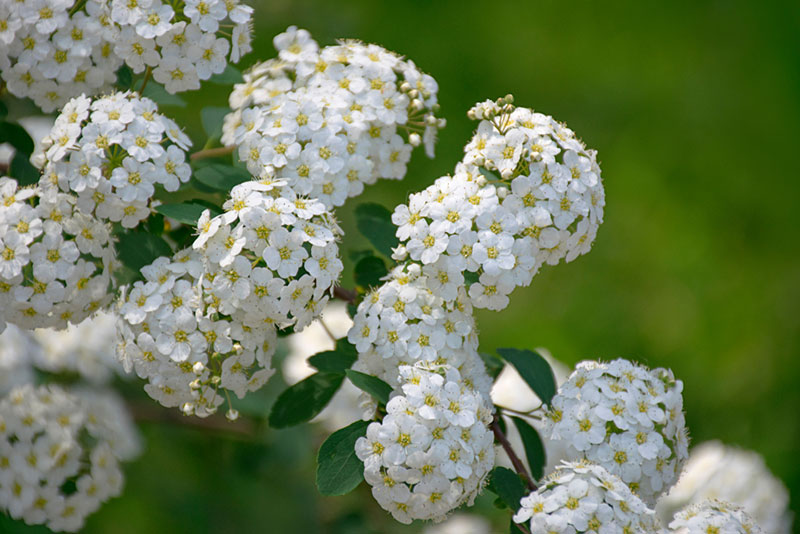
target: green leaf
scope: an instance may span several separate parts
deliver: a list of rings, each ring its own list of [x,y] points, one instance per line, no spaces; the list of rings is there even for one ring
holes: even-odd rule
[[[213,75],[208,81],[211,83],[221,85],[231,85],[243,82],[243,77],[241,71],[229,64],[228,64],[222,73]]]
[[[203,184],[216,190],[228,192],[235,186],[251,179],[251,175],[247,171],[230,166],[217,163],[212,163],[194,171],[194,177]]]
[[[525,349],[499,348],[496,352],[503,358],[514,366],[525,381],[538,396],[544,404],[549,404],[557,391],[557,385],[554,373],[546,360],[540,355],[534,351]]]
[[[501,181],[501,177],[496,174],[493,172],[488,170],[483,167],[478,167],[479,172],[484,176],[487,180],[496,182],[497,181]]]
[[[0,102],[0,121],[4,121],[8,114],[8,109],[6,105],[1,101]]]
[[[222,107],[215,107],[206,107],[201,110],[201,118],[203,128],[209,139],[218,139],[222,134],[222,127],[225,115],[231,112],[230,108]]]
[[[490,474],[490,479],[487,488],[498,496],[512,511],[516,512],[520,506],[520,501],[527,493],[525,486],[519,475],[510,469],[503,467],[495,467]]]
[[[376,249],[380,253],[390,259],[393,250],[391,249],[398,246],[398,241],[395,235],[396,229],[391,220],[391,212],[382,205],[374,203],[365,203],[357,206],[355,210],[357,228],[370,242]]]
[[[514,523],[513,516],[508,520],[510,521],[509,530],[509,534],[524,534],[523,530],[521,529],[517,523]]]
[[[116,83],[117,87],[123,90],[131,89],[133,82],[133,74],[131,70],[127,65],[123,65],[117,72],[117,76]]]
[[[369,421],[357,421],[335,432],[328,437],[320,448],[317,457],[316,483],[320,493],[326,496],[337,496],[346,494],[356,488],[363,479],[363,465],[355,453],[355,442],[366,434],[366,430],[370,423]]]
[[[152,100],[161,107],[162,106],[171,106],[180,108],[184,108],[189,104],[179,96],[168,93],[164,88],[164,87],[152,80],[150,80],[141,95]]]
[[[33,166],[29,160],[29,155],[23,153],[18,151],[14,155],[11,161],[9,171],[10,176],[17,180],[18,184],[21,186],[36,184],[39,180],[41,175],[40,171]]]
[[[346,369],[346,374],[348,378],[355,386],[371,395],[381,403],[385,405],[388,401],[393,389],[389,384],[376,377],[350,369]]]
[[[339,388],[344,378],[341,373],[328,373],[318,372],[286,389],[277,399],[271,410],[269,417],[269,425],[274,428],[283,428],[299,424],[311,419],[322,411]]]
[[[371,255],[360,260],[356,265],[354,269],[354,280],[356,285],[366,289],[367,288],[381,285],[381,278],[387,274],[388,270],[383,260],[376,256]]]
[[[546,455],[543,443],[536,429],[524,420],[517,417],[511,417],[511,418],[521,437],[532,477],[536,480],[543,478],[546,459]]]
[[[504,366],[503,360],[495,355],[490,354],[482,352],[478,352],[485,365],[488,373],[492,378],[492,379],[496,379],[502,370]]]
[[[337,345],[335,349],[331,351],[326,351],[318,353],[308,358],[308,363],[320,371],[344,374],[352,365],[357,360],[357,353],[352,345],[345,339],[337,341]]]
[[[196,203],[191,202],[187,203],[163,204],[156,207],[155,210],[163,215],[181,223],[195,227],[200,216],[207,207]]]
[[[165,227],[164,216],[159,213],[153,213],[144,221],[145,223],[144,227],[145,231],[151,234],[158,235],[163,235]]]
[[[32,139],[25,129],[18,124],[10,122],[0,122],[0,144],[4,143],[8,143],[14,147],[18,151],[29,157],[33,153],[35,144]]]
[[[161,238],[155,235],[149,233],[132,231],[133,232],[125,232],[119,235],[117,247],[119,260],[125,265],[134,271],[138,273],[141,268],[151,263],[157,258],[163,256],[172,256],[172,251],[169,245]]]
[[[464,274],[465,284],[467,286],[469,286],[479,281],[479,276],[478,272],[464,271],[463,276]]]

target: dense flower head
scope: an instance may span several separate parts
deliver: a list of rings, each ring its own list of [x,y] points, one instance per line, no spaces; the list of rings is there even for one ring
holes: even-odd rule
[[[367,434],[356,442],[356,454],[364,463],[364,478],[371,485],[373,495],[379,504],[400,522],[410,523],[415,519],[441,521],[452,510],[464,503],[472,504],[494,462],[493,436],[488,427],[492,419],[492,405],[480,394],[465,384],[457,370],[448,366],[431,366],[418,364],[411,366],[401,366],[399,370],[400,388],[386,405],[387,415],[379,422],[370,423]]]
[[[110,227],[80,209],[74,196],[37,187],[19,187],[15,180],[0,176],[0,327],[6,322],[28,329],[39,328],[65,328],[68,323],[78,323],[111,302],[114,283],[112,272],[116,262]]]
[[[520,508],[514,516],[514,521],[518,523],[529,522],[531,533],[564,534],[602,533],[615,534],[654,534],[659,531],[655,515],[643,501],[636,496],[624,482],[601,466],[587,462],[564,462],[558,469],[546,477],[536,491],[521,499]]]
[[[280,58],[255,65],[245,76],[245,82],[235,86],[230,98],[230,104],[234,111],[225,118],[223,143],[238,145],[240,158],[254,175],[268,174],[287,181],[297,192],[319,199],[329,208],[342,205],[347,198],[361,194],[365,184],[373,184],[378,178],[403,179],[413,147],[423,143],[432,157],[437,130],[444,126],[444,120],[436,118],[438,85],[433,78],[419,71],[413,63],[379,46],[353,41],[342,41],[338,45],[320,48],[306,31],[292,27],[273,39]]]
[[[621,479],[648,505],[653,506],[659,495],[666,493],[675,482],[688,456],[688,438],[682,406],[682,382],[675,379],[671,371],[666,369],[650,369],[623,359],[619,359],[609,363],[581,362],[551,401],[545,421],[545,433],[548,438],[566,444],[567,456],[571,459],[585,459],[598,464]]]
[[[119,356],[126,367],[150,382],[144,388],[150,395],[165,406],[181,408],[184,412],[204,416],[214,413],[224,401],[219,389],[230,390],[240,398],[262,386],[272,376],[271,359],[276,349],[277,329],[292,327],[299,331],[320,314],[342,269],[336,242],[341,230],[321,203],[295,195],[285,184],[263,180],[243,183],[233,189],[222,214],[212,218],[207,210],[198,221],[198,236],[191,249],[180,252],[173,258],[160,258],[141,271],[146,280],[135,282],[122,299]]]
[[[718,499],[742,507],[764,532],[775,534],[789,534],[792,529],[792,514],[788,511],[789,495],[783,483],[771,473],[764,460],[758,453],[728,446],[716,441],[709,441],[693,447],[678,481],[668,494],[659,499],[656,509],[662,517],[662,522],[667,524],[676,510],[711,499]]]
[[[224,71],[229,61],[237,62],[240,56],[250,50],[250,23],[252,8],[235,0],[189,0],[177,3],[159,0],[18,0],[0,5],[0,72],[11,93],[19,97],[29,97],[47,113],[59,108],[70,98],[82,94],[99,94],[109,89],[116,79],[115,72],[125,63],[136,74],[151,68],[154,78],[171,93],[199,88],[200,82]]]
[[[466,154],[452,176],[444,176],[423,191],[411,195],[407,204],[399,205],[392,216],[401,245],[395,256],[396,260],[421,264],[429,271],[457,285],[465,284],[474,307],[501,310],[509,304],[508,296],[515,287],[528,285],[543,264],[555,265],[564,258],[569,261],[589,251],[603,216],[604,194],[595,152],[586,148],[569,129],[549,117],[525,108],[517,108],[504,102],[502,106],[489,101],[472,109],[469,116],[482,119],[474,136],[465,148]]]
[[[151,203],[157,186],[162,186],[167,191],[175,191],[190,178],[191,171],[185,154],[191,142],[174,121],[159,113],[155,102],[131,92],[118,92],[98,98],[77,97],[69,101],[63,108],[46,140],[45,159],[40,184],[44,190],[59,190],[77,195],[77,204],[83,212],[105,221],[119,222],[123,227],[131,228],[150,215]]]
[[[766,533],[771,531],[762,530],[748,514],[739,506],[717,500],[708,500],[700,503],[694,504],[679,512],[669,526],[674,534],[757,534]]]
[[[98,509],[101,504],[121,492],[123,477],[119,464],[136,456],[140,450],[138,437],[121,401],[114,394],[93,392],[86,390],[66,390],[54,385],[37,387],[26,385],[13,390],[0,401],[0,508],[13,518],[22,520],[29,524],[44,524],[54,531],[77,531],[82,527],[86,517]]]

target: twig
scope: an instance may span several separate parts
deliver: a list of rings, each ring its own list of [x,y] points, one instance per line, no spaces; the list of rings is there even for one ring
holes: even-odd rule
[[[541,405],[538,407],[526,412],[523,412],[509,407],[498,405],[496,403],[495,407],[505,412],[524,417],[529,417],[533,419],[541,420],[541,417],[533,414],[541,407]]]
[[[344,301],[352,304],[355,303],[358,294],[356,290],[352,289],[346,289],[340,286],[334,286],[334,297]]]
[[[227,434],[233,434],[245,437],[251,438],[255,435],[256,427],[254,422],[240,417],[236,422],[230,422],[219,415],[215,415],[204,418],[182,415],[176,411],[163,409],[143,403],[130,403],[129,408],[135,421],[140,422],[165,423],[174,424]]]
[[[221,147],[205,149],[194,153],[190,155],[190,160],[195,161],[200,159],[218,157],[228,155],[233,153],[235,146],[224,146],[226,147]]]
[[[148,66],[145,73],[142,84],[138,92],[139,92],[140,95],[143,95],[144,90],[150,78],[151,73],[151,69],[152,70],[150,66]]]
[[[517,473],[522,476],[530,490],[535,491],[537,487],[524,465],[513,449],[510,443],[502,431],[498,423],[500,415],[496,415],[490,426],[497,440],[504,449]]]

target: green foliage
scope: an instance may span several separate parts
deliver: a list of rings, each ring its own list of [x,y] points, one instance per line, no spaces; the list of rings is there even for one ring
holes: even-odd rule
[[[350,368],[357,358],[357,353],[354,347],[345,338],[337,341],[335,350],[330,351],[326,351],[318,353],[308,358],[308,363],[321,372],[339,373],[343,374]]]
[[[386,405],[393,390],[391,386],[382,380],[374,376],[349,369],[346,372],[347,377],[355,386],[371,395],[382,404]]]
[[[515,417],[511,418],[520,435],[523,443],[531,475],[536,480],[541,479],[544,475],[544,469],[546,462],[546,455],[544,446],[538,432],[531,425],[521,418]]]
[[[390,259],[392,253],[392,249],[398,245],[398,241],[395,235],[396,228],[391,220],[391,213],[388,209],[381,205],[376,203],[364,203],[357,206],[355,210],[356,224],[358,229],[369,241],[375,248],[380,253]]]
[[[497,353],[516,368],[521,376],[542,401],[545,404],[549,404],[553,397],[557,391],[557,386],[554,374],[548,362],[540,355],[534,351],[524,349],[502,348],[498,348]]]
[[[0,121],[5,121],[6,118],[8,114],[8,109],[6,105],[1,101],[0,102]]]
[[[354,448],[356,440],[365,434],[370,421],[358,421],[331,434],[320,447],[317,459],[316,483],[320,493],[327,496],[334,496],[343,495],[353,490],[363,479],[363,464],[356,456]]]
[[[201,112],[201,118],[203,129],[210,140],[211,139],[218,139],[222,134],[222,128],[225,115],[231,111],[228,107],[222,107],[210,106],[202,109]]]
[[[229,192],[233,187],[250,179],[251,175],[245,170],[219,163],[210,163],[194,171],[193,175],[199,182],[217,191]]]
[[[518,510],[520,501],[527,493],[525,486],[519,475],[512,470],[504,467],[495,467],[490,474],[487,489],[498,495],[502,503],[513,511]]]
[[[186,203],[163,204],[156,207],[155,211],[178,222],[195,227],[200,216],[205,209],[209,209],[206,206],[192,202]]]
[[[123,65],[117,72],[116,86],[121,90],[127,90],[132,88],[133,82],[133,74],[131,70],[127,65]]]
[[[484,363],[486,367],[487,372],[491,377],[492,379],[496,379],[504,367],[504,363],[502,359],[495,355],[483,352],[479,352],[479,354]]]
[[[137,273],[143,267],[150,264],[157,258],[163,256],[172,256],[172,250],[165,240],[157,235],[151,233],[136,231],[128,231],[119,234],[117,246],[118,259],[127,267]]]
[[[243,81],[242,73],[231,64],[227,64],[225,70],[221,73],[213,75],[208,81],[215,84],[222,85],[232,85]]]
[[[185,108],[188,104],[184,99],[176,94],[171,94],[166,91],[163,86],[152,80],[150,80],[142,92],[142,96],[146,97],[154,101],[160,108],[165,106],[181,108]]]
[[[274,428],[283,428],[296,425],[310,420],[322,411],[339,388],[344,377],[341,373],[318,372],[286,389],[277,399],[272,408],[269,417],[269,425]]]
[[[0,122],[0,144],[4,143],[8,143],[18,151],[29,156],[33,153],[35,146],[33,141],[30,136],[24,128],[18,124],[10,122]]]
[[[364,289],[381,285],[381,278],[387,274],[388,270],[383,259],[373,255],[370,255],[359,260],[354,269],[354,280],[357,286]]]

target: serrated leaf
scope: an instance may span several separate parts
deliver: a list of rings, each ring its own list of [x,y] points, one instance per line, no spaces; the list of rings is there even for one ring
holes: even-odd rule
[[[396,229],[391,220],[391,212],[382,205],[374,203],[364,203],[357,206],[355,210],[357,228],[370,242],[376,249],[380,253],[390,259],[393,250],[391,249],[398,246],[398,241],[395,235]]]
[[[164,87],[152,80],[150,80],[141,95],[152,100],[161,107],[162,106],[169,106],[181,108],[184,108],[189,104],[178,95],[168,93]]]
[[[497,353],[516,368],[520,375],[536,394],[544,404],[549,404],[557,391],[557,385],[554,373],[548,362],[540,355],[534,351],[525,349],[499,348]]]
[[[503,467],[495,467],[490,474],[490,479],[487,488],[498,496],[506,506],[516,513],[520,506],[520,501],[527,493],[525,486],[519,475],[510,469]]]
[[[546,461],[546,455],[544,446],[538,432],[531,425],[521,418],[515,417],[511,417],[512,420],[519,433],[525,449],[526,459],[527,459],[531,475],[536,480],[543,478]]]
[[[117,250],[119,260],[125,265],[134,271],[138,273],[142,267],[150,264],[157,258],[163,256],[172,256],[172,251],[169,245],[160,237],[152,234],[134,231],[121,233],[118,238]]]
[[[243,82],[243,77],[241,71],[229,64],[228,64],[223,72],[218,74],[212,75],[208,81],[211,83],[221,85],[231,85]]]
[[[203,184],[216,190],[228,192],[237,185],[251,179],[251,175],[247,171],[230,166],[217,163],[212,163],[194,171],[194,177]]]
[[[0,144],[4,143],[8,143],[14,147],[18,152],[28,156],[33,153],[35,144],[32,139],[25,129],[18,124],[11,122],[0,122]]]
[[[318,353],[308,358],[308,363],[320,371],[344,374],[352,365],[357,360],[357,353],[354,347],[345,340],[338,340],[335,349],[331,351],[326,351]]]
[[[277,399],[272,408],[269,417],[269,425],[274,428],[283,428],[299,424],[311,419],[322,411],[339,388],[344,378],[341,373],[328,373],[318,372],[286,389]]]
[[[381,278],[387,274],[388,270],[383,260],[377,256],[371,255],[360,259],[354,269],[354,280],[357,286],[364,288],[375,287],[381,285]]]
[[[189,225],[194,227],[203,211],[208,208],[205,206],[191,202],[187,203],[163,204],[156,207],[155,210],[163,215],[183,224]]]
[[[346,374],[348,378],[355,386],[371,395],[381,403],[385,405],[388,401],[393,389],[389,384],[376,377],[350,369],[346,369]]]
[[[317,464],[316,481],[319,492],[323,495],[330,496],[343,495],[353,490],[363,479],[363,465],[355,453],[355,442],[366,434],[366,430],[370,423],[369,421],[357,421],[330,435],[321,446],[317,456]]]
[[[208,138],[213,139],[219,138],[222,134],[222,128],[225,116],[232,111],[228,108],[224,107],[219,107],[209,106],[211,107],[206,107],[201,110],[201,119],[203,128]]]
[[[497,378],[504,366],[503,360],[495,355],[490,354],[482,352],[478,352],[485,365],[488,373],[493,379]]]
[[[23,186],[36,184],[39,180],[41,175],[40,171],[33,166],[29,160],[29,155],[20,152],[16,152],[13,157],[10,164],[9,171],[10,176],[16,180],[20,186]]]

